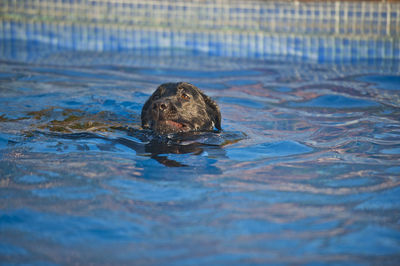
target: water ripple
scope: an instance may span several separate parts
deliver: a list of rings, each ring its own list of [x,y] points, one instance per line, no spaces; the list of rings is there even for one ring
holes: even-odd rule
[[[399,64],[381,65],[329,65],[210,57],[202,55],[143,54],[136,52],[106,53],[74,52],[49,50],[44,57],[29,57],[26,63],[5,53],[0,62],[0,233],[2,237],[0,256],[10,263],[65,264],[132,264],[193,264],[193,256],[199,264],[309,264],[317,262],[331,264],[378,264],[384,261],[390,263],[399,260],[400,119],[400,93],[397,88]],[[221,109],[223,131],[160,138],[140,128],[140,110],[149,95],[160,83],[181,80],[197,85],[217,101]]]

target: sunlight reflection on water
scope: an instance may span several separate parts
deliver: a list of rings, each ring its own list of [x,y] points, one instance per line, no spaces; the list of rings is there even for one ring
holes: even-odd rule
[[[5,54],[0,66],[0,199],[0,257],[11,263],[65,263],[69,261],[100,263],[176,264],[211,263],[216,264],[313,262],[374,264],[383,259],[390,264],[400,260],[400,233],[399,224],[400,202],[400,93],[398,89],[398,62],[383,70],[371,65],[328,65],[221,58],[215,61],[214,68],[205,70],[214,59],[206,56],[186,54],[187,65],[176,65],[170,55],[159,55],[166,60],[142,58],[136,53],[115,54],[114,62],[112,54],[59,52],[39,61],[19,62]],[[186,139],[159,140],[140,130],[140,109],[145,100],[161,82],[184,80],[199,86],[219,103],[223,118],[223,132],[202,134]]]

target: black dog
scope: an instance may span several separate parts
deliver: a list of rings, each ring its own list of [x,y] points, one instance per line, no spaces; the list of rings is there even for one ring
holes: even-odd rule
[[[143,106],[141,115],[142,127],[146,129],[150,129],[159,135],[174,133],[198,131],[211,131],[215,129],[221,130],[221,116],[219,108],[215,102],[194,85],[183,82],[178,83],[167,83],[160,85],[154,93],[150,97]]]

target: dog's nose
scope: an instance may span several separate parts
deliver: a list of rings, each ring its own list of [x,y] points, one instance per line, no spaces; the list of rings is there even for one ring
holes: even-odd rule
[[[163,111],[166,109],[167,109],[167,105],[164,103],[160,103],[159,109]]]
[[[156,110],[162,111],[162,112],[167,110],[169,105],[167,102],[157,102],[153,104],[153,109]]]

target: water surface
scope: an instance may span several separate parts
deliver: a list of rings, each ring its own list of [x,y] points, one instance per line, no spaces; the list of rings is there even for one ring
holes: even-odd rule
[[[144,264],[273,264],[300,263],[353,264],[397,264],[400,260],[400,115],[399,66],[397,62],[383,62],[379,64],[318,64],[287,59],[261,60],[218,58],[186,51],[152,51],[88,52],[58,51],[35,44],[22,45],[13,43],[12,48],[6,46],[2,51],[0,68],[0,260],[12,264]],[[223,132],[199,134],[191,137],[163,140],[152,137],[140,129],[140,110],[146,99],[160,83],[186,81],[197,85],[216,100],[221,107]],[[34,53],[26,52],[25,47],[31,47]]]

